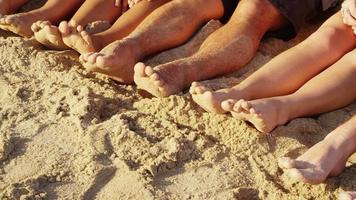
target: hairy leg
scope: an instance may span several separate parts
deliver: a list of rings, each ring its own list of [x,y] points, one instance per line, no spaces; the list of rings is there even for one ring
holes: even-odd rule
[[[295,180],[314,184],[318,184],[324,182],[328,176],[337,176],[342,172],[348,159],[356,150],[356,115],[353,118],[333,131],[323,140],[312,147],[302,155],[295,159],[288,158],[288,157],[279,159],[279,165],[289,177]],[[348,199],[347,196],[356,197],[354,193],[347,193],[347,195],[344,194],[342,199]]]
[[[135,81],[138,86],[156,96],[163,97],[180,92],[185,88],[190,86],[192,82],[206,79],[238,70],[245,65],[252,59],[256,52],[262,37],[267,31],[273,28],[280,27],[286,23],[283,16],[279,12],[268,0],[242,0],[235,11],[229,22],[224,26],[212,34],[206,39],[197,53],[190,57],[157,66],[154,70],[153,76],[143,73],[148,66],[141,69],[138,67],[135,77]]]
[[[73,14],[85,0],[69,0],[64,2],[61,0],[48,0],[45,5],[40,8],[33,10],[28,12],[5,16],[0,18],[0,28],[6,30],[11,31],[17,34],[25,37],[29,37],[33,36],[33,31],[32,33],[31,27],[33,23],[40,20],[44,20],[49,21],[53,23],[57,23],[62,20]]]
[[[354,88],[356,84],[356,62],[355,58],[356,54],[356,49],[348,53],[332,66],[328,68],[318,75],[313,78],[305,84],[298,90],[292,94],[283,96],[247,101],[241,100],[236,103],[232,110],[233,114],[236,117],[251,122],[259,131],[268,133],[273,130],[276,126],[284,124],[288,121],[297,117],[308,116],[330,111],[343,107],[350,103],[356,99],[356,91]],[[291,74],[291,79],[293,79]]]
[[[223,6],[221,0],[174,0],[160,7],[153,12],[131,33],[126,38],[112,43],[106,47],[99,53],[90,53],[81,56],[81,60],[85,67],[89,70],[106,74],[114,79],[124,83],[133,83],[133,68],[135,64],[144,57],[163,50],[177,46],[187,41],[192,34],[205,22],[211,19],[215,19],[220,18],[223,14]]]
[[[303,84],[335,62],[355,46],[355,38],[351,29],[342,22],[341,14],[337,13],[329,19],[314,33],[300,44],[282,53],[273,59],[241,83],[231,88],[228,88],[214,92],[209,91],[200,84],[194,84],[199,86],[197,87],[192,86],[191,91],[197,103],[209,111],[220,113],[226,112],[226,110],[230,110],[233,103],[240,99],[249,100],[289,94],[294,92],[300,88]],[[225,109],[222,109],[221,104],[224,100],[229,100],[224,103]],[[204,98],[210,96],[212,98]]]

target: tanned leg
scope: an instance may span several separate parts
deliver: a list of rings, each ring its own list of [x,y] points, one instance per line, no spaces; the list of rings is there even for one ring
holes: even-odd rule
[[[233,87],[213,92],[208,90],[201,83],[193,83],[191,89],[191,93],[194,99],[197,103],[208,111],[218,113],[223,113],[232,109],[232,105],[239,99],[251,100],[261,98],[290,94],[296,91],[306,82],[329,66],[335,62],[355,46],[355,38],[351,29],[342,22],[341,14],[337,13],[325,22],[318,30],[305,40],[296,46],[284,52],[277,56],[241,83]],[[220,107],[223,101],[224,108]]]
[[[0,0],[0,18],[2,15],[6,15],[14,13],[17,10],[23,5],[27,2],[29,1],[27,0]]]
[[[236,103],[233,108],[233,115],[237,118],[251,122],[259,131],[267,133],[273,130],[276,126],[284,124],[290,120],[298,117],[309,116],[338,109],[350,103],[356,99],[356,92],[355,88],[356,82],[356,62],[355,58],[356,54],[356,50],[353,50],[348,53],[337,62],[309,81],[293,94],[282,96],[267,98],[249,101],[241,100]],[[289,75],[292,80],[294,75]]]
[[[59,0],[48,0],[45,5],[38,9],[33,10],[28,12],[5,16],[0,18],[0,28],[6,30],[13,32],[24,37],[32,37],[33,33],[31,29],[31,25],[35,22],[41,20],[45,20],[49,21],[53,23],[57,23],[61,20],[65,19],[67,17],[72,15],[79,7],[85,0],[69,0],[65,1]]]
[[[153,11],[162,5],[170,1],[171,0],[155,0],[150,2],[146,0],[139,3],[126,12],[118,19],[116,21],[112,27],[105,31],[94,34],[87,33],[86,31],[72,31],[69,37],[65,37],[64,40],[65,44],[82,54],[102,50],[104,47],[117,40],[120,40],[128,35]]]
[[[348,159],[356,150],[356,115],[353,118],[330,133],[326,138],[315,145],[302,155],[295,159],[292,159],[287,157],[279,159],[279,165],[284,171],[287,176],[294,180],[314,184],[318,184],[324,182],[328,176],[338,176],[343,170]],[[355,193],[350,192],[342,195],[340,195],[340,199],[349,199],[353,200],[356,196]],[[350,197],[352,198],[345,198]]]
[[[229,22],[224,26],[209,36],[203,44],[197,53],[190,57],[160,65],[153,69],[140,63],[136,66],[135,81],[139,88],[143,89],[158,97],[164,97],[177,93],[190,86],[193,81],[203,80],[238,70],[249,62],[255,54],[258,48],[261,39],[266,32],[271,29],[283,26],[285,22],[283,17],[271,3],[267,0],[242,0],[235,11]]]
[[[115,6],[115,0],[86,0],[79,9],[74,15],[69,23],[66,21],[61,22],[59,27],[52,25],[50,21],[39,21],[33,24],[32,29],[35,35],[36,40],[48,48],[53,49],[59,50],[68,49],[68,43],[77,43],[81,37],[78,31],[82,31],[83,29],[88,23],[96,21],[107,21],[113,23],[121,14],[121,8]]]
[[[205,22],[211,19],[219,19],[223,14],[223,6],[221,0],[174,0],[160,7],[150,14],[133,32],[123,39],[112,43],[106,47],[99,53],[91,53],[80,56],[83,64],[88,70],[103,73],[122,83],[133,83],[133,68],[135,64],[146,56],[153,54],[166,49],[171,48],[186,42],[197,29]]]

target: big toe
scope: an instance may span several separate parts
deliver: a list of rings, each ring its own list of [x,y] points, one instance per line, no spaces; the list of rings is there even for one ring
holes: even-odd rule
[[[135,75],[141,77],[145,77],[146,75],[145,71],[146,65],[144,63],[140,62],[138,63],[134,66]]]

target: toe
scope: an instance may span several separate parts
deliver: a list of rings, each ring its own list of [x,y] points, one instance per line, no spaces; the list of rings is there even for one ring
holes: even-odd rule
[[[153,73],[150,77],[151,80],[155,81],[159,81],[160,79],[159,74],[157,73]]]
[[[144,72],[145,70],[145,74],[148,76],[149,76],[153,75],[154,71],[152,67],[148,66],[146,66]]]
[[[221,104],[222,109],[226,111],[232,111],[234,106],[236,102],[237,101],[233,99],[230,99],[223,101]]]
[[[140,62],[138,63],[137,63],[134,67],[135,74],[140,75],[138,76],[144,77],[146,76],[145,71],[145,67],[146,67],[144,63]]]
[[[242,112],[243,110],[242,104],[246,101],[242,99],[240,99],[240,100],[236,102],[233,106],[233,111],[236,112]]]
[[[76,27],[77,32],[82,32],[84,30],[83,26],[79,25]]]
[[[65,35],[69,34],[68,22],[66,21],[62,21],[59,25],[59,31],[64,35]]]
[[[245,111],[249,112],[251,108],[251,104],[247,101],[243,100],[242,99],[241,106]]]

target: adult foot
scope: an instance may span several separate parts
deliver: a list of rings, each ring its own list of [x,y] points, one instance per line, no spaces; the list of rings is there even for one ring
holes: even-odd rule
[[[59,28],[64,44],[69,47],[75,50],[81,54],[89,53],[97,50],[99,49],[94,48],[94,46],[90,34],[85,31],[84,30],[82,26],[77,24],[76,22],[72,20],[72,21],[68,22],[64,21],[60,23]]]
[[[147,66],[143,63],[139,63],[135,65],[134,81],[137,85],[139,89],[142,89],[148,92],[157,97],[166,97],[170,95],[180,93],[184,88],[184,74],[175,64],[171,63],[160,65],[154,68]]]
[[[339,196],[339,200],[356,200],[356,191],[349,191],[345,192],[341,192]]]
[[[239,89],[233,88],[228,88],[215,91],[210,90],[202,84],[198,82],[193,82],[190,88],[190,92],[194,101],[199,105],[206,111],[219,114],[226,113],[227,111],[223,109],[221,105],[223,101],[230,99],[246,99],[247,97],[242,95],[242,94]]]
[[[29,38],[33,36],[33,31],[32,33],[31,27],[33,23],[39,20],[44,19],[42,16],[29,12],[27,13],[22,13],[10,15],[6,15],[0,18],[0,29],[10,31],[21,36]]]
[[[328,176],[336,176],[340,174],[345,167],[347,160],[352,153],[354,153],[355,147],[353,147],[353,138],[349,138],[347,135],[347,131],[338,128],[327,136],[326,138],[312,147],[305,153],[296,159],[286,158],[280,158],[278,161],[279,166],[283,169],[287,176],[295,180],[312,184],[318,184],[324,182]]]
[[[123,39],[125,40],[116,41],[107,46],[99,52],[91,53],[87,53],[80,56],[80,60],[84,67],[89,71],[91,71],[105,74],[117,81],[121,83],[127,84],[131,84],[133,82],[134,66],[140,58],[139,49],[133,40],[127,39]]]
[[[257,130],[264,133],[268,133],[272,131],[276,126],[284,124],[288,121],[288,114],[286,109],[282,102],[276,99],[270,98],[265,98],[267,99],[262,99],[250,101],[247,101],[243,99],[238,100],[238,101],[230,99],[222,102],[222,108],[226,111],[232,112],[233,117],[242,120],[252,123]]]
[[[47,48],[57,50],[64,50],[69,49],[63,42],[61,35],[57,27],[53,25],[52,25],[50,21],[36,21],[31,27],[31,29],[34,33],[35,39]]]
[[[11,14],[15,12],[15,11],[19,9],[19,7],[23,5],[23,4],[27,2],[23,0],[0,0],[0,16]]]

